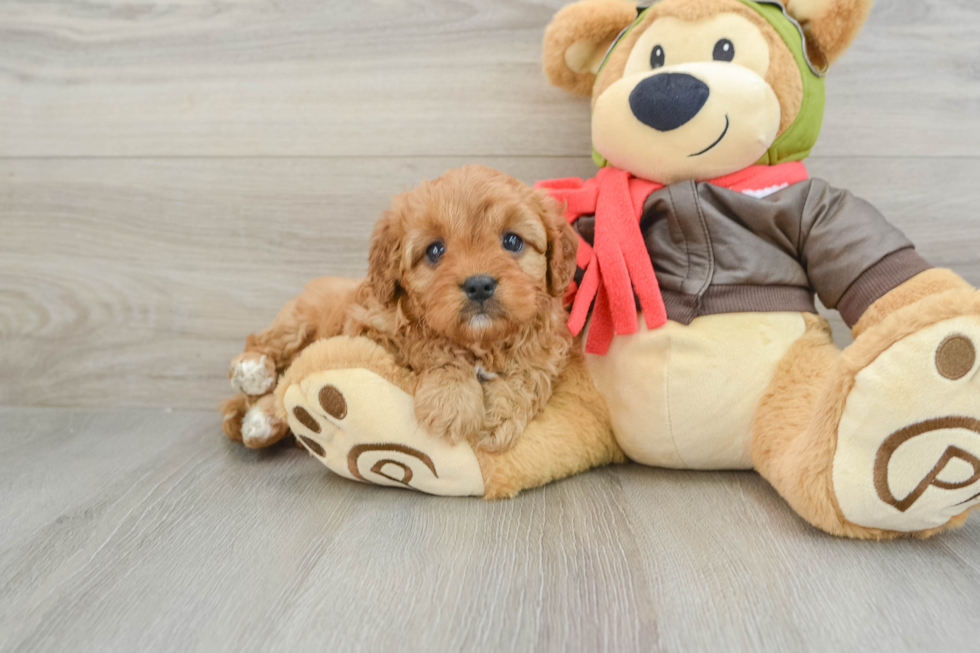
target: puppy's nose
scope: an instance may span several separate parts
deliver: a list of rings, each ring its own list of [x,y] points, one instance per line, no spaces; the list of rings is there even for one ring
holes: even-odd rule
[[[463,283],[461,287],[471,301],[484,301],[492,297],[497,286],[497,280],[487,275],[475,275],[467,278]]]
[[[688,74],[680,73],[662,73],[650,77],[639,83],[630,94],[629,101],[632,112],[639,121],[658,131],[664,132],[676,129],[686,124],[696,116],[707,101],[711,91],[705,83]]]

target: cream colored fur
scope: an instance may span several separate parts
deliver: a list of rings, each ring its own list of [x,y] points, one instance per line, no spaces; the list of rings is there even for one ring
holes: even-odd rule
[[[392,354],[368,339],[339,336],[315,342],[303,352],[293,365],[297,372],[285,375],[277,389],[278,413],[287,419],[290,427],[304,447],[318,460],[335,473],[348,479],[393,487],[407,488],[445,496],[481,496],[485,493],[482,473],[471,446],[465,442],[453,444],[443,438],[428,434],[415,418],[413,396],[394,383],[404,380]]]
[[[593,379],[610,410],[616,439],[630,459],[647,465],[685,469],[751,469],[751,424],[757,404],[784,355],[805,332],[807,322],[800,313],[724,313],[697,318],[689,326],[671,321],[658,329],[648,330],[643,319],[639,319],[640,329],[636,334],[616,336],[607,355],[585,355]]]

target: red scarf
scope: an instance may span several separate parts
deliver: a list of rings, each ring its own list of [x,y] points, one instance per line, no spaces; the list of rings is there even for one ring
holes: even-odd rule
[[[602,355],[606,354],[615,334],[623,335],[636,333],[638,329],[635,293],[649,329],[655,329],[667,323],[667,315],[657,279],[639,225],[644,203],[651,193],[663,188],[663,184],[640,179],[621,169],[605,167],[592,179],[569,178],[540,181],[534,187],[548,190],[552,197],[565,204],[565,217],[570,223],[584,215],[596,215],[594,248],[580,239],[576,265],[586,270],[580,287],[570,286],[569,293],[574,297],[569,323],[572,333],[578,335],[584,327],[594,300],[594,306],[586,352]],[[761,197],[808,178],[803,162],[791,162],[773,166],[757,165],[706,182],[714,185]]]

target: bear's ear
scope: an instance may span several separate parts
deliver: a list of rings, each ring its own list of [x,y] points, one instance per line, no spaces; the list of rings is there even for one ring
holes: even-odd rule
[[[623,0],[581,0],[558,11],[545,32],[543,55],[545,72],[552,84],[576,95],[590,96],[599,66],[606,52],[619,33],[633,22],[637,16],[636,4]]]
[[[813,63],[819,67],[825,68],[835,61],[850,46],[868,17],[874,0],[783,0],[789,13],[801,24],[807,37],[807,49]]]

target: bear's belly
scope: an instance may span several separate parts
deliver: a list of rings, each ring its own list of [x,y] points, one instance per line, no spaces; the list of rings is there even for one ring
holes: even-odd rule
[[[687,469],[751,469],[751,421],[778,365],[794,341],[805,333],[804,317],[798,313],[734,313],[699,317],[688,326],[671,321],[659,329],[648,331],[641,314],[639,333],[615,337],[606,356],[586,355],[589,370],[611,413],[614,431],[620,445],[631,460],[648,465]]]

